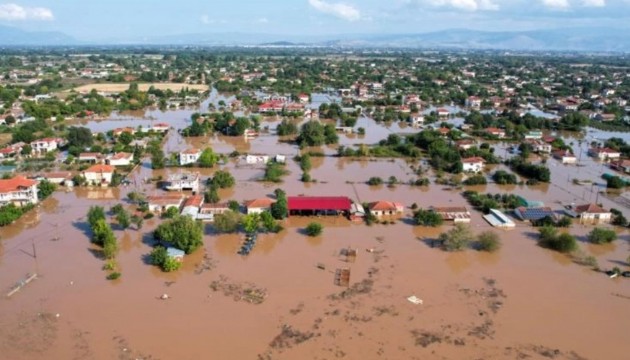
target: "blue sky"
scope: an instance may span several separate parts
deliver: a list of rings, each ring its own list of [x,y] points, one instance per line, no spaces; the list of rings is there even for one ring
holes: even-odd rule
[[[467,28],[481,30],[525,30],[545,28],[605,26],[630,27],[630,0],[202,0],[30,0],[5,2],[0,0],[0,24],[17,27],[26,30],[50,30],[61,31],[82,40],[86,40],[193,33],[215,33],[232,32],[305,35],[319,35],[357,33],[418,33],[454,28]]]

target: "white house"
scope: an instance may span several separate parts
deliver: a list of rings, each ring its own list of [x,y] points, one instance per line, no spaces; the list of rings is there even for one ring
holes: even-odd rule
[[[466,99],[465,104],[466,107],[479,109],[481,107],[482,99],[476,96],[471,96]]]
[[[148,207],[150,211],[157,213],[165,212],[170,208],[175,208],[179,211],[184,201],[184,197],[181,195],[155,195],[153,196],[148,196],[147,199]]]
[[[197,149],[189,149],[184,151],[179,154],[179,162],[182,166],[196,163],[201,155],[201,150]]]
[[[15,204],[17,206],[23,206],[27,204],[35,204],[39,201],[38,196],[37,181],[25,178],[25,177],[18,176],[10,179],[0,179],[0,206],[11,204]]]
[[[36,140],[30,143],[33,153],[37,154],[41,154],[56,150],[58,147],[63,146],[64,142],[62,138],[45,138],[43,139]]]
[[[615,159],[619,159],[621,155],[622,154],[618,151],[610,148],[591,148],[588,152],[591,156],[603,161]]]
[[[113,174],[115,170],[114,166],[103,164],[98,164],[92,166],[84,171],[83,175],[86,180],[88,184],[105,186],[110,184],[112,180]]]
[[[260,198],[258,199],[252,200],[245,202],[245,205],[247,214],[257,213],[259,214],[265,211],[269,211],[273,203],[275,203],[275,200],[268,198]]]
[[[269,156],[265,155],[251,155],[249,154],[245,156],[245,162],[248,164],[258,164],[260,163],[265,164],[270,161],[269,160]]]
[[[425,121],[425,117],[423,115],[417,114],[419,115],[414,115],[410,117],[410,122],[412,126],[420,126],[424,125]]]
[[[377,217],[391,215],[398,215],[403,213],[405,207],[401,203],[385,201],[379,201],[368,204],[368,208],[371,214]]]
[[[564,164],[573,164],[577,163],[577,158],[568,150],[559,150],[554,152],[553,153],[553,157],[559,160]]]
[[[200,177],[198,173],[193,174],[175,174],[171,175],[165,183],[164,186],[165,189],[171,191],[175,191],[190,190],[195,192],[199,192],[200,182]]]
[[[461,160],[463,165],[463,171],[466,172],[472,172],[477,173],[482,171],[485,163],[484,159],[480,157],[469,157],[471,158],[466,158]]]
[[[567,210],[566,213],[573,217],[577,217],[580,219],[580,223],[593,224],[610,223],[612,219],[612,213],[603,209],[599,206],[595,204],[586,204],[577,206],[570,210]]]
[[[498,138],[504,138],[506,135],[504,130],[502,129],[491,127],[485,130],[487,134],[494,136],[495,136]]]
[[[133,154],[129,153],[122,152],[109,155],[106,159],[106,163],[109,165],[114,166],[127,166],[131,164],[133,159]]]

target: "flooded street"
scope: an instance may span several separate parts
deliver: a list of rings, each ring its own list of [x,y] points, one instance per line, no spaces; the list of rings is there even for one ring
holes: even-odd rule
[[[412,226],[410,206],[468,206],[460,192],[467,189],[496,193],[514,193],[560,210],[561,204],[601,202],[605,208],[615,207],[630,217],[630,210],[600,194],[598,185],[575,185],[573,179],[604,184],[601,174],[612,171],[585,155],[590,140],[609,135],[593,132],[581,143],[572,135],[567,135],[582,166],[564,165],[552,158],[546,160],[552,174],[551,184],[501,186],[494,184],[452,189],[433,183],[427,187],[365,185],[369,177],[396,178],[403,183],[418,177],[410,167],[419,163],[401,159],[357,160],[334,157],[336,147],[321,147],[324,157],[312,157],[312,183],[300,183],[301,170],[292,157],[299,153],[297,146],[280,142],[272,132],[278,121],[262,121],[272,130],[252,140],[214,135],[208,138],[183,138],[175,131],[170,131],[163,150],[173,152],[188,148],[211,146],[217,153],[228,154],[232,152],[287,155],[287,174],[282,184],[259,183],[264,167],[240,164],[234,159],[213,169],[151,169],[147,160],[130,175],[138,184],[116,189],[79,188],[69,192],[59,191],[17,222],[0,230],[0,289],[7,291],[30,272],[39,276],[12,297],[0,299],[0,350],[6,359],[22,360],[45,359],[518,359],[627,359],[627,335],[630,330],[630,280],[611,278],[576,264],[569,257],[537,246],[537,229],[521,222],[511,231],[494,230],[501,236],[502,248],[496,254],[470,250],[452,254],[430,246],[430,241],[451,227],[427,228]],[[395,201],[405,205],[405,214],[391,224],[366,226],[341,217],[315,218],[325,226],[322,236],[311,238],[301,232],[312,218],[292,217],[282,223],[285,229],[278,234],[263,234],[248,257],[237,256],[243,235],[216,235],[207,224],[204,247],[186,258],[181,271],[166,274],[148,263],[153,231],[161,219],[147,220],[141,230],[114,228],[121,250],[117,258],[123,276],[109,282],[95,246],[91,245],[85,215],[92,204],[107,208],[126,201],[127,192],[136,190],[151,194],[162,193],[151,185],[140,185],[140,180],[185,171],[200,172],[203,181],[219,169],[228,169],[237,180],[234,188],[220,191],[221,200],[246,200],[270,196],[278,186],[290,195],[348,196],[356,202]],[[630,234],[623,230],[614,244],[593,245],[585,241],[591,227],[574,224],[569,231],[578,236],[580,249],[597,258],[600,268],[624,267],[630,250]],[[144,116],[85,123],[93,131],[107,131],[118,127],[147,125],[153,121],[165,122],[178,130],[188,126],[193,109],[164,112],[148,110]],[[365,127],[366,136],[340,135],[340,145],[373,144],[393,133],[412,133],[419,130],[397,124],[380,124],[362,117],[355,127]],[[268,296],[262,304],[252,304],[210,287],[214,280],[235,286],[265,288]],[[333,284],[336,269],[350,268],[350,289]],[[474,233],[491,229],[478,212],[471,210]],[[339,254],[343,248],[357,248],[356,262],[346,262]],[[224,98],[214,92],[202,105],[202,110]],[[420,306],[406,300],[412,294],[423,300]],[[505,144],[496,144],[496,155],[504,156]],[[168,293],[169,300],[158,299]]]

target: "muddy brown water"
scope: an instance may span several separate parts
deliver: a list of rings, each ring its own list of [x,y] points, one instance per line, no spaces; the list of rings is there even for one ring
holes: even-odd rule
[[[536,229],[519,222],[515,230],[499,231],[503,246],[497,253],[488,254],[472,250],[451,254],[430,247],[430,240],[450,227],[424,228],[409,224],[410,209],[392,224],[368,226],[337,217],[291,218],[283,222],[285,230],[278,234],[263,234],[248,258],[235,254],[243,239],[241,235],[216,235],[207,226],[203,248],[186,258],[183,268],[175,273],[163,273],[145,262],[151,247],[151,231],[161,222],[157,219],[146,221],[141,231],[115,229],[121,248],[118,260],[122,278],[109,282],[95,247],[90,244],[84,215],[92,204],[108,207],[123,201],[130,190],[161,193],[151,185],[137,184],[117,189],[76,189],[70,192],[60,191],[14,224],[0,229],[0,289],[7,291],[28,273],[39,273],[39,277],[10,298],[0,298],[0,349],[5,359],[197,359],[201,358],[264,359],[383,359],[516,359],[520,358],[593,359],[626,359],[630,312],[630,280],[614,279],[573,263],[569,257],[536,246]],[[357,201],[389,200],[426,207],[466,205],[460,190],[451,190],[433,183],[430,187],[386,186],[371,187],[363,183],[371,176],[395,176],[402,182],[416,177],[405,160],[359,161],[328,156],[314,159],[311,174],[317,183],[305,184],[298,181],[301,171],[295,161],[288,160],[288,174],[281,185],[254,181],[262,176],[262,166],[246,166],[232,160],[225,165],[237,179],[235,188],[219,192],[223,199],[246,200],[270,195],[280,186],[290,195],[346,195]],[[584,167],[566,166],[549,159],[553,183],[534,187],[489,185],[470,188],[486,192],[511,192],[561,208],[559,203],[584,202],[596,196],[590,185],[573,185],[572,178],[597,181],[604,170],[600,164],[584,157]],[[182,148],[207,144],[219,152],[241,151],[293,155],[299,150],[265,135],[248,142],[236,138],[183,139],[172,133],[164,147]],[[568,231],[579,236],[581,249],[596,257],[601,268],[626,267],[630,237],[626,231],[619,231],[619,240],[610,245],[591,245],[583,241],[591,227],[575,225]],[[211,290],[209,284],[222,278],[236,286],[265,288],[268,298],[258,306]],[[334,285],[334,271],[350,267],[352,290],[339,297],[344,289]],[[139,179],[181,171],[177,169],[152,171],[146,162],[131,177]],[[300,231],[311,221],[324,223],[323,235],[309,239]],[[478,212],[473,212],[471,227],[476,232],[491,229]],[[347,247],[359,249],[355,263],[345,263],[338,252]],[[208,178],[218,169],[191,169]],[[625,208],[600,195],[605,207]],[[414,294],[424,302],[416,306],[405,299]],[[334,148],[324,147],[326,154],[334,153]],[[157,299],[166,292],[170,300]],[[379,130],[384,138],[390,130]]]

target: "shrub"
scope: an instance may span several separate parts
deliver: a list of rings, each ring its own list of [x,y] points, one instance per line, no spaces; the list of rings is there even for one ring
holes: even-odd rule
[[[442,244],[443,249],[447,251],[460,251],[466,248],[470,242],[473,238],[473,236],[469,226],[462,224],[456,224],[454,228],[445,233],[440,234],[438,239]]]
[[[378,177],[372,177],[368,179],[367,184],[371,186],[381,185],[383,182],[382,178]]]
[[[501,245],[500,238],[495,232],[491,231],[485,231],[477,235],[478,249],[482,251],[493,252],[499,249]]]
[[[564,253],[568,253],[574,251],[577,247],[577,243],[575,237],[567,233],[563,233],[558,235],[558,230],[550,226],[546,226],[539,229],[539,245],[550,249]]]
[[[323,231],[323,227],[320,223],[312,222],[306,226],[305,231],[307,235],[312,237],[319,236]]]
[[[507,172],[503,170],[498,170],[492,175],[494,182],[501,185],[506,184],[515,184],[517,183],[517,179],[515,175]]]
[[[273,162],[269,162],[266,167],[263,179],[263,181],[273,182],[278,183],[282,181],[281,177],[289,173],[285,169],[283,165],[278,163]]]
[[[466,185],[483,185],[487,184],[487,180],[485,176],[480,174],[479,174],[468,177],[465,181],[464,179],[463,184]]]
[[[106,276],[106,278],[109,280],[115,280],[119,278],[120,278],[121,274],[120,272],[113,272]]]
[[[442,217],[437,213],[433,211],[420,209],[414,213],[414,221],[416,225],[436,227],[442,225],[443,221]]]
[[[595,244],[599,244],[608,243],[612,242],[617,239],[617,235],[614,230],[596,227],[588,235],[588,241]]]

